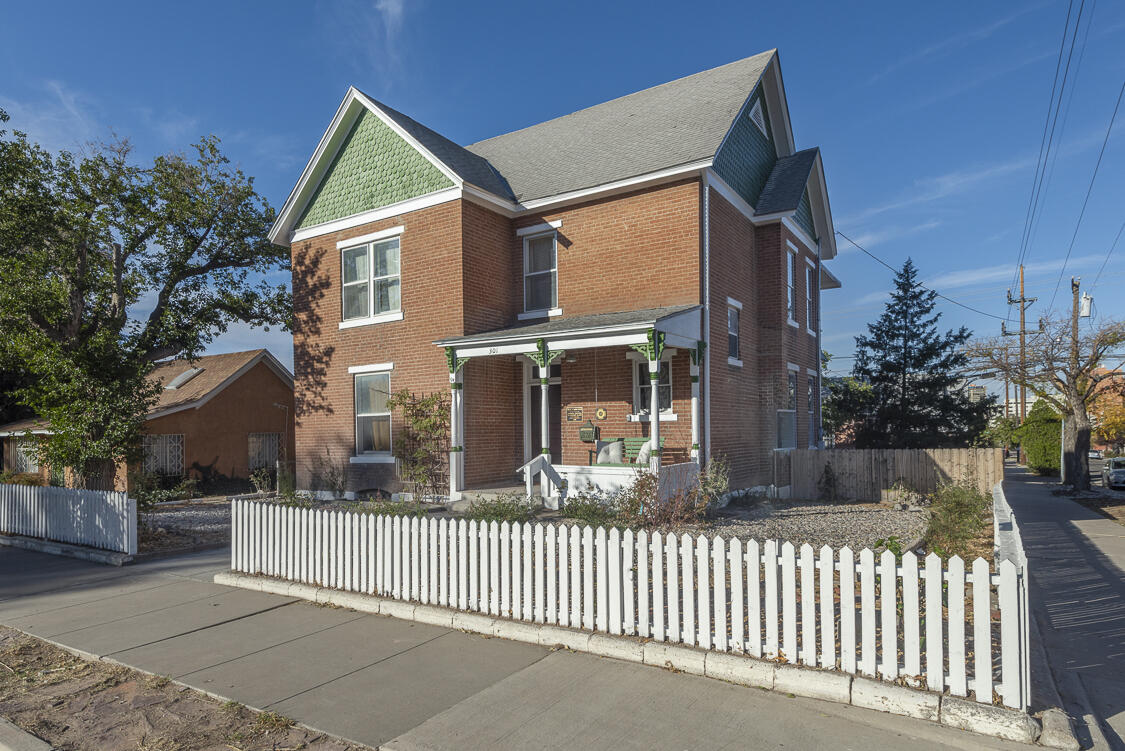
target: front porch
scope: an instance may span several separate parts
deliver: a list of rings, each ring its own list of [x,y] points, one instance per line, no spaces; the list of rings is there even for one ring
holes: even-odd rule
[[[640,471],[656,471],[667,488],[694,480],[699,467],[701,412],[699,372],[702,352],[700,306],[681,306],[529,323],[504,330],[437,341],[446,351],[451,387],[450,499],[519,482],[529,497],[539,495],[553,508],[568,494],[589,486],[609,493],[630,485]],[[495,463],[503,456],[522,457],[509,474]],[[509,422],[499,422],[494,413],[511,414]],[[517,382],[519,394],[510,393]],[[491,431],[485,440],[480,431]]]

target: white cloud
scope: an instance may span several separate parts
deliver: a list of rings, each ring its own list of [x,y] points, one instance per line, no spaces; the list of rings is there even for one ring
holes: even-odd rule
[[[71,89],[61,81],[52,80],[44,82],[41,97],[19,100],[0,95],[0,105],[11,117],[5,129],[25,131],[31,140],[52,152],[64,149],[75,151],[96,138],[106,135],[95,112],[95,105],[87,96]]]
[[[401,78],[404,71],[403,56],[403,39],[407,10],[405,0],[323,0],[318,6],[318,16],[322,22],[326,35],[333,40],[333,48],[348,59],[354,69],[361,75],[377,74],[381,87],[392,88]]]
[[[923,282],[928,286],[941,291],[975,286],[998,282],[1009,282],[1013,275],[1013,267],[1010,263],[965,269],[940,274]],[[1025,264],[1025,278],[1054,276],[1058,274],[1063,264],[1063,257],[1040,262]],[[1095,266],[1103,260],[1104,255],[1093,254],[1070,258],[1066,268],[1075,269]]]
[[[880,244],[929,231],[941,225],[940,221],[930,220],[920,224],[911,226],[889,226],[881,229],[862,232],[857,236],[853,238],[857,244],[866,248],[870,248]],[[841,243],[839,253],[855,252],[856,248],[849,243]]]

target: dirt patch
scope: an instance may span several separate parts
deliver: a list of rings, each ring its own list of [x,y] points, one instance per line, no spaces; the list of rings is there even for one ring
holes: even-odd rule
[[[1125,525],[1125,496],[1092,493],[1088,494],[1069,495],[1071,499],[1084,506],[1120,524]]]
[[[236,703],[223,703],[159,677],[103,662],[85,660],[13,629],[0,627],[0,715],[59,749],[79,751],[101,751],[105,749],[139,749],[147,751],[187,751],[195,749],[249,751],[279,751],[283,749],[317,749],[325,751],[361,750],[367,748],[296,726],[279,714],[256,712]]]
[[[203,546],[221,545],[229,542],[231,522],[229,501],[222,500],[215,502],[194,501],[182,504],[161,506],[154,511],[140,515],[138,530],[138,547],[140,553],[165,553],[197,549]]]

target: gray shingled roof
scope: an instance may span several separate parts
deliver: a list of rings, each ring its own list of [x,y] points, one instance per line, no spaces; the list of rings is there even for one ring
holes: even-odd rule
[[[440,340],[437,344],[448,345],[453,344],[460,345],[490,341],[497,339],[533,337],[595,329],[614,328],[632,325],[649,326],[664,318],[700,307],[699,305],[681,305],[647,309],[558,318],[546,321],[538,320],[527,321],[514,326],[482,333]]]
[[[803,194],[819,149],[813,147],[777,160],[760,194],[755,212],[756,215],[766,215],[786,211],[791,211],[797,208]]]
[[[485,158],[506,180],[517,200],[527,201],[604,184],[713,157],[746,99],[753,91],[775,51],[770,51],[606,102],[536,125],[467,146],[468,151]]]
[[[506,181],[488,162],[485,158],[471,152],[438,133],[364,93],[380,109],[432,153],[435,157],[461,177],[465,181],[501,197],[513,200],[514,196]]]

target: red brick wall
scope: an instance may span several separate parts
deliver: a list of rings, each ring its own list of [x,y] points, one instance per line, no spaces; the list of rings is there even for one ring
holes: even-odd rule
[[[558,303],[565,317],[697,303],[701,302],[699,181],[692,179],[515,219],[516,229],[561,219],[562,225],[558,232]],[[523,310],[523,242],[512,233],[511,240],[511,267],[516,270],[510,293]]]
[[[756,227],[713,189],[710,195],[711,327],[711,437],[713,454],[726,456],[731,461],[731,483],[736,488],[772,483],[772,455],[777,443],[777,409],[786,402],[788,364],[800,366],[797,382],[797,448],[808,447],[808,370],[818,368],[816,338],[805,329],[806,258],[816,259],[780,222]],[[743,303],[740,323],[742,368],[728,364],[726,317],[728,296]],[[787,322],[787,239],[798,247],[795,326]]]
[[[244,479],[248,477],[248,433],[266,432],[281,433],[286,439],[286,456],[292,458],[294,450],[291,423],[294,398],[293,391],[264,362],[259,362],[198,409],[192,408],[147,421],[144,432],[151,434],[184,434],[185,469],[190,471],[194,464],[227,477]],[[275,408],[274,403],[286,405],[288,409]]]
[[[391,389],[429,393],[449,390],[448,371],[442,351],[433,341],[463,332],[462,285],[462,202],[455,201],[291,244],[294,303],[294,361],[297,384],[296,426],[297,488],[308,489],[318,465],[328,461],[346,470],[349,490],[396,489],[394,464],[350,464],[348,460],[354,453],[354,376],[347,371],[350,366],[392,362]],[[338,328],[341,320],[341,258],[336,242],[400,225],[405,227],[400,243],[401,293],[403,320],[343,329]],[[399,423],[392,418],[392,440]]]

